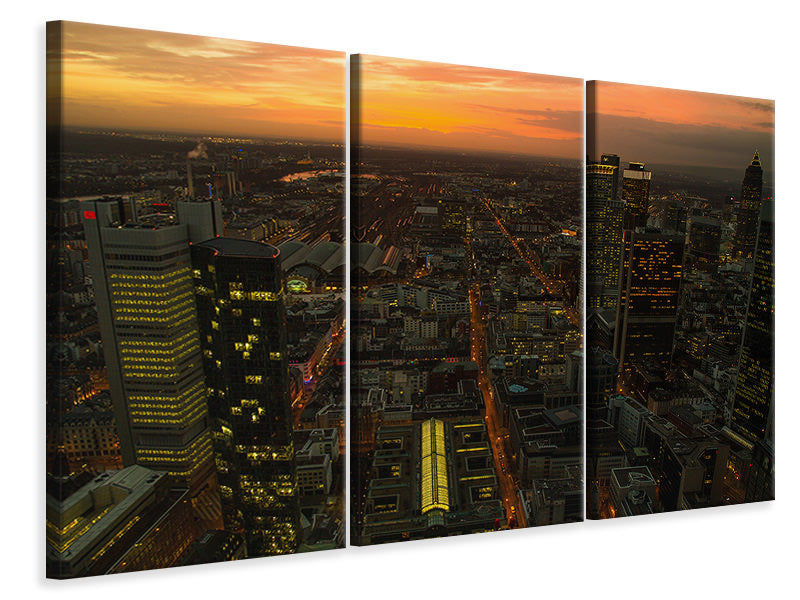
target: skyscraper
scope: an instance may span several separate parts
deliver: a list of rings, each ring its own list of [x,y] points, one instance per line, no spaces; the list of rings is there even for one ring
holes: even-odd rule
[[[219,202],[178,202],[178,216],[160,214],[140,216],[122,198],[84,201],[83,219],[95,292],[97,311],[122,457],[124,466],[136,464],[171,474],[192,490],[193,496],[204,495],[209,523],[219,516],[211,437],[208,425],[206,389],[203,376],[199,335],[191,276],[190,242],[221,233],[222,223]]]
[[[277,248],[262,243],[228,238],[216,238],[192,246],[192,263],[213,434],[215,453],[226,527],[245,536],[249,557],[295,552],[299,543],[300,520],[293,440],[293,428],[288,376],[286,320],[283,297],[283,279]]]
[[[769,436],[773,416],[774,378],[774,203],[765,201],[762,206],[755,258],[737,378],[730,428],[750,445]]]
[[[616,288],[618,281],[619,257],[622,231],[623,203],[615,199],[618,168],[612,164],[588,163],[586,177],[587,268],[587,304],[588,308],[611,307],[616,303]],[[602,155],[607,161],[610,155]]]
[[[614,172],[612,178],[612,200],[618,200],[619,167],[620,163],[619,156],[615,154],[602,154],[601,157],[600,164],[608,166],[614,167]]]
[[[625,204],[624,229],[634,229],[638,227],[645,227],[647,223],[649,206],[649,192],[651,176],[651,172],[646,170],[644,163],[629,163],[628,169],[624,170],[623,175],[622,198]]]
[[[662,233],[652,230],[625,230],[623,240],[619,285],[619,301],[616,321],[614,355],[619,362],[620,370],[628,369],[635,363],[651,363],[666,364],[670,363],[677,312],[678,299],[683,265],[684,241],[683,236]]]
[[[662,229],[674,231],[681,234],[685,234],[688,211],[683,201],[677,198],[666,206]]]
[[[708,217],[692,216],[689,234],[689,251],[696,266],[703,269],[712,271],[716,270],[719,258],[719,251],[721,235],[721,224],[718,219]]]
[[[733,241],[733,247],[736,255],[746,258],[752,257],[755,250],[763,181],[763,173],[757,149],[750,164],[746,169],[742,184],[740,207],[737,216],[737,225]]]

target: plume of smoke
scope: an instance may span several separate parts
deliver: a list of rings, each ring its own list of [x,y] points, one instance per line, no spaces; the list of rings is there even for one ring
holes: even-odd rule
[[[196,147],[196,148],[192,150],[187,153],[187,159],[202,158],[208,159],[208,156],[206,152],[207,148],[204,143],[200,142]]]

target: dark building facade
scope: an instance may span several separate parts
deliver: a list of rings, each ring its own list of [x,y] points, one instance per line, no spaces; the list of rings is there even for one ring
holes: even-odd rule
[[[774,210],[772,202],[764,202],[762,211],[749,298],[730,427],[737,434],[743,438],[748,445],[770,436],[774,394],[774,268]]]
[[[686,229],[688,211],[683,201],[681,200],[675,200],[666,206],[663,224],[663,229],[670,230],[683,234],[685,233]]]
[[[750,164],[746,169],[742,184],[741,197],[739,211],[737,215],[737,225],[734,237],[734,251],[738,256],[751,257],[755,250],[763,181],[763,173],[757,149]]]
[[[623,203],[616,199],[618,171],[618,167],[611,164],[588,163],[586,174],[587,274],[587,302],[589,309],[594,308],[612,306],[616,300],[616,291],[624,207]],[[603,156],[608,159],[608,155]]]
[[[677,315],[678,297],[682,276],[684,245],[682,236],[671,234],[663,234],[654,230],[627,230],[624,232],[619,285],[619,301],[616,320],[614,354],[619,362],[620,370],[628,369],[635,363],[669,364],[670,360]]]
[[[754,446],[752,453],[752,460],[748,475],[745,493],[745,502],[767,501],[775,499],[774,478],[774,448],[771,442],[767,440],[759,440]]]
[[[695,265],[705,270],[714,270],[718,264],[721,235],[721,224],[719,220],[714,218],[696,216],[692,217],[689,234],[689,252]]]
[[[192,246],[192,264],[213,435],[216,460],[226,529],[245,535],[249,557],[294,552],[299,544],[300,524],[288,375],[286,318],[284,307],[282,273],[276,248],[262,243],[226,238],[216,238]]]
[[[616,201],[619,200],[618,194],[619,178],[619,169],[620,163],[619,156],[615,154],[602,154],[600,164],[610,166],[614,168],[614,172],[612,178],[612,200]]]
[[[638,227],[645,227],[647,223],[649,206],[649,191],[652,172],[645,170],[645,163],[629,163],[628,169],[623,170],[622,200],[625,202],[624,229],[634,229]]]

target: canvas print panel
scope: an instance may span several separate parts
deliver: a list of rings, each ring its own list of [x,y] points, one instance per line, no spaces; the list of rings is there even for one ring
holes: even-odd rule
[[[587,164],[586,171],[587,261],[587,517],[597,519],[774,499],[774,105],[773,101],[603,82],[587,83]]]
[[[345,64],[343,53],[65,22],[48,23],[47,327],[47,576],[67,578],[343,547],[343,291],[343,235]]]
[[[582,356],[581,298],[583,84],[582,80],[370,56],[351,57],[351,332],[351,544],[364,545],[583,520]]]

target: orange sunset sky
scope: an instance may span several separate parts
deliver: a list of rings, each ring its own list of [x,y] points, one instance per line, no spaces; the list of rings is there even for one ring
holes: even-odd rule
[[[583,106],[583,81],[579,79],[362,55],[357,58],[360,66],[353,81],[359,85],[360,140],[363,145],[398,145],[431,146],[467,150],[486,150],[522,154],[580,159],[582,154]]]
[[[743,170],[751,160],[754,150],[758,149],[765,170],[774,171],[774,148],[775,106],[773,101],[733,96],[606,82],[590,82],[587,87],[595,86],[595,101],[593,106],[590,94],[587,106],[589,117],[587,132],[587,153],[595,160],[603,153],[619,154],[622,163],[633,162],[711,166]],[[594,114],[596,121],[596,138],[590,134]]]
[[[346,98],[345,53],[338,52],[67,22],[63,26],[63,51],[61,55],[48,55],[48,78],[57,72],[60,57],[62,70],[63,124],[69,127],[152,130],[247,136],[270,136],[343,142]]]

